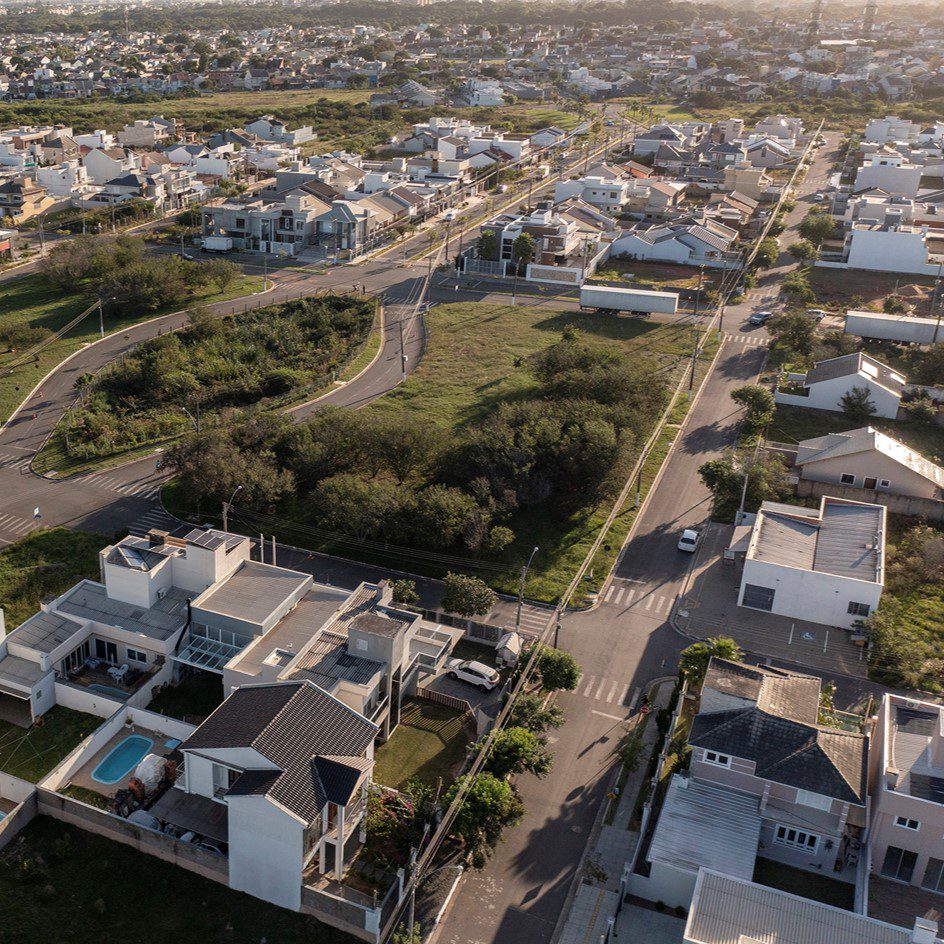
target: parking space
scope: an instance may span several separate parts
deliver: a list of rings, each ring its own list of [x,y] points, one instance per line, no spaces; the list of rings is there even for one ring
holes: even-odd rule
[[[704,638],[722,633],[731,636],[745,649],[755,654],[820,669],[831,670],[858,677],[867,676],[867,663],[864,648],[853,644],[846,630],[736,606],[741,570],[734,562],[723,560],[723,552],[731,541],[733,527],[712,522],[707,528],[688,582],[676,605],[676,624],[688,634]]]
[[[422,685],[424,689],[463,700],[468,703],[473,710],[480,709],[492,717],[496,715],[500,707],[502,684],[490,691],[485,691],[463,680],[450,678],[448,666],[443,668],[437,676]],[[494,651],[491,647],[480,646],[461,639],[450,657],[480,662],[491,667],[496,667]],[[507,672],[502,672],[502,679],[507,678]]]

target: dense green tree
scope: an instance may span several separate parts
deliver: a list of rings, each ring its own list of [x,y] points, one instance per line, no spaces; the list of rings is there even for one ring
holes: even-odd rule
[[[770,268],[777,261],[780,251],[778,241],[774,238],[769,236],[762,240],[758,247],[755,257],[755,263],[760,268]]]
[[[564,714],[563,709],[548,700],[545,694],[538,692],[522,694],[516,699],[509,715],[508,724],[517,727],[524,728],[537,734],[543,734],[552,728],[560,728],[564,722]]]
[[[520,798],[508,782],[487,772],[476,775],[460,807],[453,823],[453,832],[473,855],[473,862],[480,867],[500,839],[504,828],[516,825],[524,814],[524,807]],[[447,809],[467,780],[464,776],[457,781],[446,795],[445,804]]]
[[[497,594],[479,578],[450,572],[444,578],[445,591],[442,601],[443,610],[467,617],[487,614],[497,603]]]
[[[799,230],[801,236],[817,248],[827,239],[831,238],[835,231],[835,224],[831,216],[825,213],[811,213],[800,223]]]
[[[776,402],[772,393],[768,388],[758,384],[750,384],[735,389],[731,394],[731,399],[746,408],[745,422],[750,429],[756,431],[765,428],[772,421],[776,408]]]
[[[552,755],[540,737],[526,727],[505,727],[495,735],[486,763],[486,769],[497,777],[505,779],[510,776],[528,772],[542,778],[549,774],[552,764]]]
[[[580,667],[572,655],[566,651],[547,646],[543,646],[538,658],[537,667],[543,689],[550,692],[559,690],[572,691],[576,688],[580,677]]]
[[[776,335],[778,343],[788,351],[802,358],[808,357],[813,351],[816,340],[815,322],[805,311],[786,311],[773,318],[770,323],[770,330]]]
[[[743,494],[745,511],[756,511],[761,502],[768,500],[785,500],[791,493],[791,487],[787,479],[786,468],[779,458],[763,454],[753,455],[751,451],[745,451],[735,455],[728,455],[703,463],[698,470],[703,483],[713,493],[716,516],[723,519],[731,518],[739,507]]]
[[[697,642],[683,650],[679,660],[679,670],[688,683],[690,689],[696,691],[700,690],[712,657],[737,662],[743,661],[743,652],[734,640],[729,637],[719,636],[710,638],[704,642]]]
[[[851,422],[859,426],[867,423],[877,412],[877,408],[871,397],[871,393],[868,387],[854,386],[840,398],[840,404],[843,412]]]

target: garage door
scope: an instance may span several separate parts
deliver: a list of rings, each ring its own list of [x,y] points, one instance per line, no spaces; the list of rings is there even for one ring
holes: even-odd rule
[[[773,604],[775,593],[774,589],[748,584],[745,585],[742,604],[743,606],[771,612]]]

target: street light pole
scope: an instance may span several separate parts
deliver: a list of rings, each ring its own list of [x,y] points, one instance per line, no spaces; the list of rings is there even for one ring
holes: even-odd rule
[[[228,531],[228,515],[236,495],[243,487],[242,483],[236,487],[236,488],[228,501],[223,503],[222,515],[223,527],[224,532]]]
[[[704,266],[701,266],[699,272],[699,280],[696,294],[695,307],[693,317],[693,348],[689,382],[689,391],[693,390],[695,371],[698,353],[698,336],[697,319],[703,281],[704,270]]]
[[[522,568],[520,576],[515,628],[516,633],[520,630],[521,616],[523,603],[524,591],[526,577],[534,557],[539,549],[536,545],[532,551],[526,564]]]

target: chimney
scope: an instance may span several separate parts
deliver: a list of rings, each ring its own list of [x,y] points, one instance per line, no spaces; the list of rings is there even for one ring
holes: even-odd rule
[[[375,603],[379,606],[387,606],[391,604],[393,591],[389,580],[383,579],[377,583],[377,587],[375,595]]]
[[[917,917],[914,923],[914,928],[911,937],[912,944],[936,944],[938,925],[936,921],[927,918]]]

